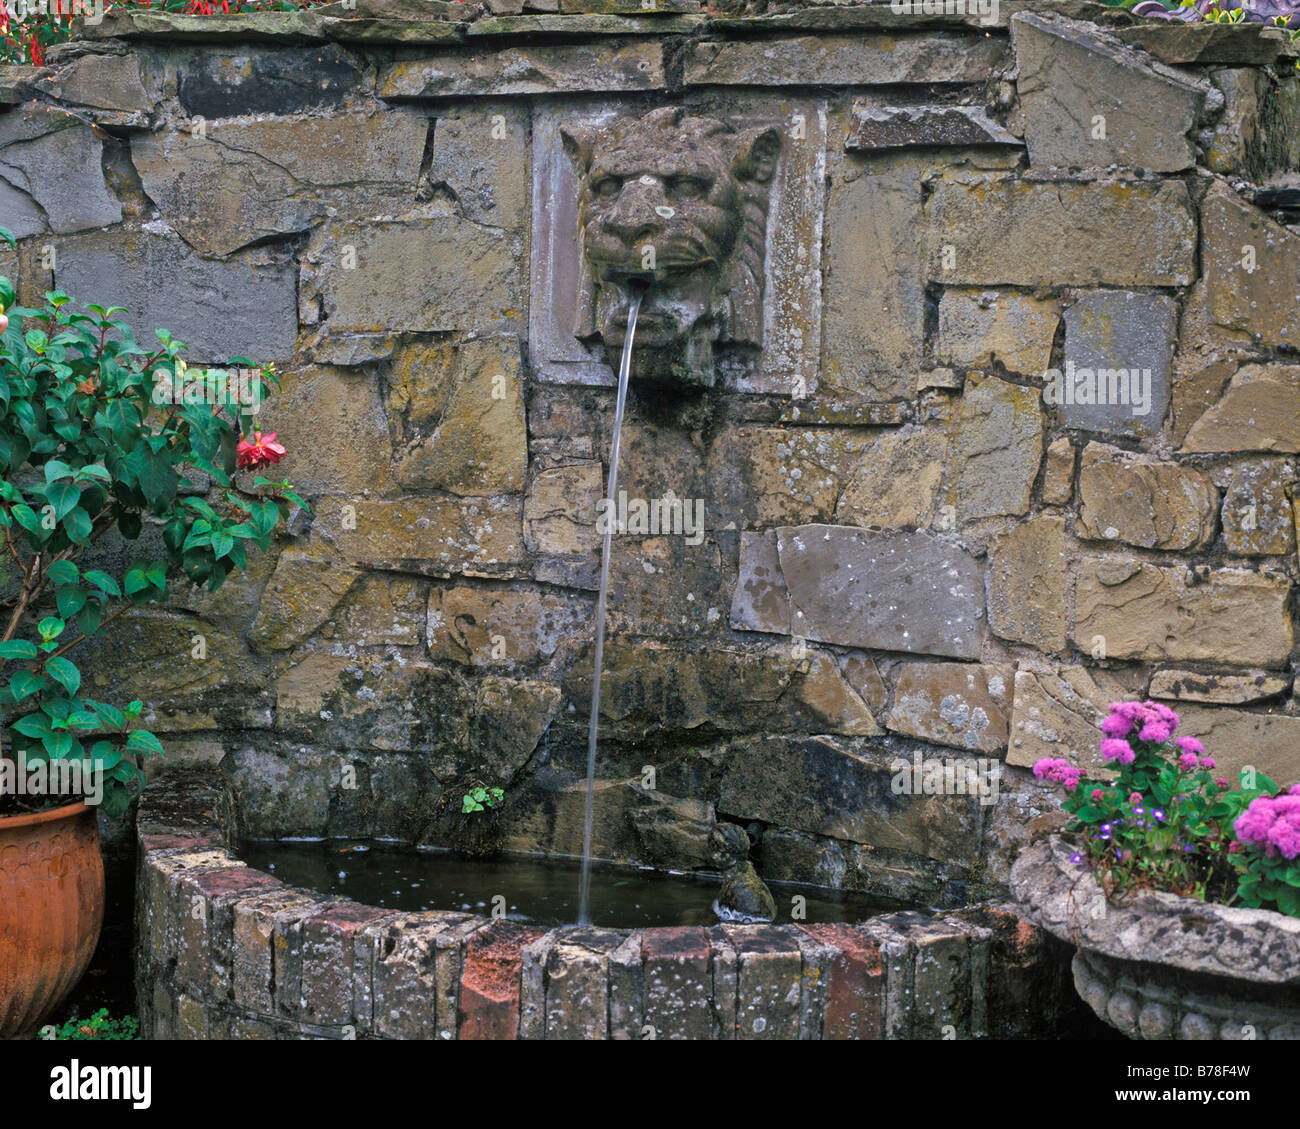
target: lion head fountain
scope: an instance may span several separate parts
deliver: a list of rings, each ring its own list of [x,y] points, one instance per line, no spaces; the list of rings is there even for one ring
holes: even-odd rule
[[[639,379],[697,388],[715,385],[715,350],[722,345],[756,350],[762,345],[764,264],[769,189],[781,147],[781,135],[774,127],[738,129],[716,118],[693,116],[687,108],[667,107],[637,118],[619,118],[596,131],[562,130],[565,148],[580,169],[579,235],[583,252],[575,335],[588,339],[599,337],[610,352],[623,348],[633,294],[643,296],[633,347],[633,369]]]

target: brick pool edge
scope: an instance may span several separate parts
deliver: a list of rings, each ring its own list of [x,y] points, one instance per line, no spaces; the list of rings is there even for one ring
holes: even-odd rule
[[[137,815],[136,984],[143,1035],[157,1039],[385,1038],[390,1039],[727,1039],[1050,1038],[1073,995],[1063,946],[1016,914],[1010,903],[989,902],[933,917],[907,912],[882,915],[858,925],[771,925],[622,929],[529,926],[453,911],[398,912],[292,887],[243,863],[228,848],[220,817],[223,789],[219,773],[209,768],[164,772],[142,797]]]

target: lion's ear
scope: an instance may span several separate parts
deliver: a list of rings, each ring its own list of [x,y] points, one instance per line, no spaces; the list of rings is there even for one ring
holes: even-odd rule
[[[592,141],[588,133],[581,129],[571,129],[562,127],[560,133],[564,150],[569,157],[578,165],[581,172],[585,173],[590,165],[592,154]]]
[[[748,130],[741,133],[737,149],[735,169],[738,176],[761,182],[768,182],[774,174],[782,143],[780,131],[775,126]]]

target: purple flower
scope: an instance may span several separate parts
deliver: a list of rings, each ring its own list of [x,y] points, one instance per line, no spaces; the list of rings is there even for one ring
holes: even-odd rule
[[[1181,769],[1185,771],[1190,771],[1195,769],[1198,765],[1198,759],[1195,754],[1189,752],[1181,755],[1178,759],[1178,764]]]
[[[1208,756],[1201,758],[1199,763],[1201,768],[1209,769],[1217,768],[1217,764],[1213,758]]]
[[[1136,754],[1129,743],[1125,740],[1113,738],[1106,738],[1101,741],[1100,750],[1102,757],[1107,760],[1115,760],[1124,765],[1131,764],[1135,759]]]
[[[1195,754],[1199,756],[1205,753],[1204,747],[1200,741],[1194,737],[1184,736],[1175,739],[1174,744],[1185,753]]]

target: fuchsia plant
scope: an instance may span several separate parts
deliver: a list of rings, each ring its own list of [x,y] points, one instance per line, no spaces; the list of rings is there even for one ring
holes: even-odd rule
[[[1066,832],[1081,840],[1073,860],[1091,868],[1109,898],[1128,896],[1142,889],[1165,890],[1187,896],[1272,908],[1300,917],[1300,784],[1285,793],[1263,774],[1244,769],[1236,789],[1215,773],[1218,765],[1194,736],[1173,737],[1180,720],[1173,710],[1157,701],[1113,703],[1102,725],[1101,756],[1115,772],[1114,780],[1093,780],[1063,758],[1044,758],[1033,766],[1035,777],[1063,785],[1063,808],[1073,816]]]

